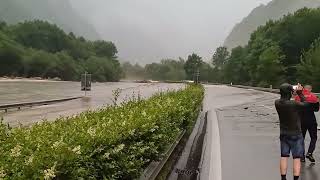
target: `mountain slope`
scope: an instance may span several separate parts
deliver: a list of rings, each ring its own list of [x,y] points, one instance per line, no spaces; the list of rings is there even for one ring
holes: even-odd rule
[[[253,10],[250,14],[234,27],[232,31],[226,39],[224,45],[229,48],[233,48],[240,45],[242,46],[247,44],[250,38],[250,34],[254,31],[260,26],[265,24],[270,19],[274,20],[279,19],[288,13],[292,13],[299,9],[304,7],[315,8],[320,6],[320,0],[272,0],[269,4],[265,5],[261,5]]]
[[[39,19],[48,21],[52,23],[56,24],[67,32],[74,32],[76,35],[83,36],[89,39],[97,39],[100,37],[96,32],[95,28],[74,11],[68,0],[27,0],[29,1],[21,0],[5,0],[0,2],[0,19],[7,22],[11,24],[27,20]]]

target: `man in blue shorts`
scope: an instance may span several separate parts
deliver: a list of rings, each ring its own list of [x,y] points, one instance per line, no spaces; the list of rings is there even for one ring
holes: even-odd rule
[[[280,168],[281,176],[281,180],[286,180],[286,177],[288,165],[288,159],[290,156],[290,151],[293,158],[293,170],[294,180],[298,180],[300,175],[301,168],[301,164],[300,159],[304,157],[304,140],[302,134],[301,126],[301,122],[299,112],[304,110],[308,104],[305,102],[305,98],[302,93],[303,88],[299,83],[298,88],[294,90],[293,86],[289,84],[285,83],[280,86],[280,92],[281,98],[275,101],[275,106],[278,113],[279,118],[280,122],[280,131],[281,153]],[[297,102],[291,99],[292,95],[295,91],[300,98],[301,102]]]

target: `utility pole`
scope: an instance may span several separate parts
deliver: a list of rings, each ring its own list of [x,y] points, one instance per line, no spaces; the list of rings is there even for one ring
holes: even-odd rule
[[[196,79],[195,77],[196,81],[195,83],[198,84],[199,83],[200,71],[198,68],[195,74]]]
[[[85,71],[84,77],[85,91],[85,98],[87,94],[87,71]]]
[[[91,74],[88,74],[85,70],[85,72],[86,73],[82,74],[81,79],[81,90],[84,91],[85,91],[85,98],[87,95],[87,91],[91,91]]]

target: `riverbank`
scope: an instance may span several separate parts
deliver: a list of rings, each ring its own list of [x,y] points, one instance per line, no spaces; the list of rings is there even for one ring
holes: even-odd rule
[[[21,77],[0,77],[0,83],[1,81],[10,82],[22,81],[35,82],[39,81],[44,82],[65,82],[60,80],[62,79],[58,78],[48,79],[44,79],[40,77],[27,78]]]

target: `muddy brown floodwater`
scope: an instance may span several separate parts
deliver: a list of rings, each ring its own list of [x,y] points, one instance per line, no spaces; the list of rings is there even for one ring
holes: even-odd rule
[[[30,108],[24,108],[21,110],[12,110],[7,113],[0,112],[4,120],[4,123],[8,123],[12,126],[16,126],[20,124],[24,125],[28,125],[45,119],[51,121],[61,116],[69,116],[80,113],[84,111],[97,109],[109,104],[112,103],[113,97],[113,90],[121,89],[121,93],[118,101],[119,103],[133,96],[141,95],[142,98],[147,98],[160,91],[175,90],[185,87],[183,84],[168,84],[164,83],[148,84],[144,84],[122,82],[118,83],[92,83],[92,91],[88,92],[86,97],[74,100],[59,103],[37,106]],[[18,103],[41,101],[48,100],[72,97],[83,96],[85,93],[80,91],[80,82],[60,82],[38,81],[0,81],[0,105]]]

